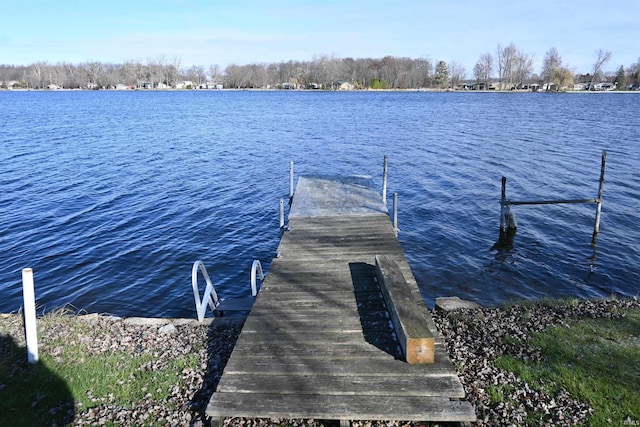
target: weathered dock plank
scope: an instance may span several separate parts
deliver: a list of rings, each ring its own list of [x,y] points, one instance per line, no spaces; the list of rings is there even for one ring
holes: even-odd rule
[[[474,421],[476,416],[470,417],[468,402],[444,399],[440,397],[392,396],[343,396],[308,394],[281,395],[270,393],[261,394],[247,393],[215,393],[211,403],[226,408],[226,414],[241,414],[246,417],[277,418],[299,419],[303,418],[326,419],[329,413],[332,419],[341,420],[398,420],[411,421],[438,420],[443,422]],[[211,409],[211,404],[207,413],[214,416],[222,415]]]
[[[472,405],[465,401],[463,387],[437,333],[433,335],[435,361],[428,365],[413,365],[405,362],[389,310],[376,276],[375,256],[383,256],[398,267],[393,273],[402,277],[408,289],[402,294],[406,301],[423,301],[379,194],[372,189],[371,180],[362,176],[335,179],[300,177],[289,216],[289,230],[283,236],[260,293],[246,322],[206,412],[213,417],[227,416],[332,419],[341,420],[472,421],[476,419]],[[435,331],[433,323],[425,308],[425,328]]]

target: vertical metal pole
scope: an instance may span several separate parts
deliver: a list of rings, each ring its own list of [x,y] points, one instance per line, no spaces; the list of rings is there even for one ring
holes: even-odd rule
[[[603,190],[605,175],[606,157],[607,153],[604,149],[602,153],[601,168],[601,172],[600,176],[597,202],[595,222],[594,227],[594,231],[592,239],[592,244],[595,245],[600,226],[601,212],[603,194]]]
[[[388,159],[387,155],[384,155],[383,174],[383,180],[382,195],[383,203],[386,207],[387,203],[387,199],[386,195],[387,191],[387,185],[388,163]]]
[[[294,162],[290,160],[290,165],[289,184],[289,197],[292,198],[294,194]]]
[[[503,232],[505,231],[505,212],[504,212],[506,197],[506,182],[507,178],[503,176],[502,179],[501,201],[500,222],[500,231]]]
[[[393,228],[396,235],[397,235],[399,231],[398,226],[398,193],[393,193]]]
[[[281,230],[283,228],[285,224],[284,217],[284,202],[283,198],[280,198],[279,203],[279,218],[280,226]]]
[[[26,268],[22,270],[24,309],[24,319],[26,340],[28,356],[28,362],[32,364],[36,363],[39,357],[38,354],[37,329],[36,324],[35,301],[33,271],[31,268]]]

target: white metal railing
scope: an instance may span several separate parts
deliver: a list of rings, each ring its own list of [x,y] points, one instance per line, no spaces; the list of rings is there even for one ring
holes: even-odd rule
[[[203,262],[200,259],[194,262],[192,269],[192,285],[194,296],[198,321],[201,322],[204,320],[204,316],[206,312],[207,305],[209,305],[212,311],[215,311],[216,307],[221,303],[214,288]],[[206,283],[205,293],[201,301],[198,288],[198,271],[201,271]]]
[[[258,275],[261,282],[264,280],[264,275],[261,264],[259,260],[254,260],[252,264],[251,273],[251,296],[256,297],[258,292],[256,275]]]
[[[241,309],[237,306],[231,309],[232,301],[242,302],[242,298],[225,300],[219,298],[216,292],[212,282],[202,261],[198,260],[194,262],[192,269],[192,285],[198,320],[201,323],[204,319],[208,305],[214,313],[217,310],[223,311],[223,306],[232,311]],[[251,273],[251,297],[256,297],[259,290],[257,284],[258,279],[262,282],[265,276],[261,264],[259,260],[254,260],[252,264]],[[198,285],[198,275],[200,271],[206,283],[206,287],[202,299],[200,297]],[[243,307],[247,307],[245,302]]]

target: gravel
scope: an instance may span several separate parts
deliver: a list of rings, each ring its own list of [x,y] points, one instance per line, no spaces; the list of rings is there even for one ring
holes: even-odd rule
[[[513,373],[497,368],[493,363],[498,356],[509,355],[524,361],[540,361],[540,352],[527,344],[529,335],[554,326],[566,326],[569,319],[601,318],[616,319],[621,317],[620,310],[631,308],[640,308],[640,301],[635,298],[620,300],[582,300],[574,304],[555,306],[536,304],[532,306],[515,305],[501,308],[485,308],[474,310],[458,310],[451,312],[434,311],[433,315],[435,323],[443,337],[451,360],[456,366],[467,395],[467,399],[474,404],[478,420],[474,425],[503,426],[522,425],[528,411],[545,415],[549,425],[560,426],[586,425],[592,409],[587,405],[574,399],[565,389],[552,396],[547,393],[533,390],[531,386]],[[513,392],[504,398],[504,403],[491,403],[487,391],[488,387],[497,385],[512,386]]]
[[[514,374],[497,368],[493,361],[500,355],[511,355],[519,359],[532,361],[540,359],[538,351],[526,344],[528,334],[541,331],[550,326],[565,325],[568,319],[593,318],[617,318],[621,309],[633,307],[640,308],[640,302],[637,298],[620,300],[584,300],[576,303],[554,307],[546,305],[516,305],[500,308],[463,309],[446,312],[438,310],[432,312],[434,321],[444,340],[451,359],[457,367],[469,401],[475,405],[478,421],[473,425],[505,426],[522,424],[528,410],[548,414],[549,425],[586,425],[591,408],[564,391],[551,395],[536,390]],[[175,426],[209,426],[211,421],[205,414],[206,407],[218,382],[242,325],[242,320],[224,318],[201,324],[194,321],[157,319],[147,322],[143,319],[122,319],[109,316],[85,315],[72,317],[79,322],[92,322],[91,335],[70,337],[68,322],[52,323],[39,336],[41,352],[48,351],[55,358],[61,350],[48,344],[75,338],[84,342],[88,353],[98,354],[115,350],[154,354],[154,358],[145,369],[151,370],[162,369],[173,359],[197,354],[200,360],[199,369],[185,369],[180,373],[185,386],[171,388],[168,400],[154,401],[150,392],[133,407],[119,407],[111,396],[91,397],[96,406],[83,411],[66,407],[73,415],[70,426],[93,426],[110,425],[135,426],[147,424]],[[225,420],[225,425],[258,426],[278,425],[303,426],[314,424],[314,420],[275,420],[233,418]],[[25,346],[21,315],[0,315],[0,329],[12,337],[19,345]],[[512,386],[513,392],[498,404],[491,404],[487,390],[489,386],[499,384]],[[408,426],[412,423],[358,421],[354,426]],[[508,337],[524,342],[518,345]]]

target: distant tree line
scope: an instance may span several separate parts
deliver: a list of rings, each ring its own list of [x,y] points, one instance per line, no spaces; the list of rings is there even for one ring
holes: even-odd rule
[[[145,88],[149,89],[219,87],[240,89],[257,88],[300,88],[339,89],[346,83],[350,88],[395,89],[417,89],[421,88],[446,89],[494,89],[501,90],[524,89],[559,90],[572,89],[575,84],[582,84],[584,89],[593,89],[604,82],[617,89],[637,88],[640,81],[640,60],[626,68],[622,66],[615,72],[604,72],[604,67],[611,59],[611,52],[597,50],[593,68],[584,74],[578,74],[564,62],[555,47],[546,52],[540,72],[533,70],[534,56],[522,51],[512,43],[506,46],[498,45],[494,51],[481,54],[471,73],[456,61],[432,61],[428,58],[412,58],[388,56],[381,58],[340,58],[324,55],[315,57],[310,61],[293,61],[266,64],[260,63],[244,65],[230,64],[222,70],[219,65],[182,67],[180,58],[160,56],[145,62],[131,61],[116,64],[93,61],[77,64],[66,62],[50,63],[42,61],[27,65],[0,65],[0,87],[7,87],[40,89],[47,88],[86,89],[121,88]]]

